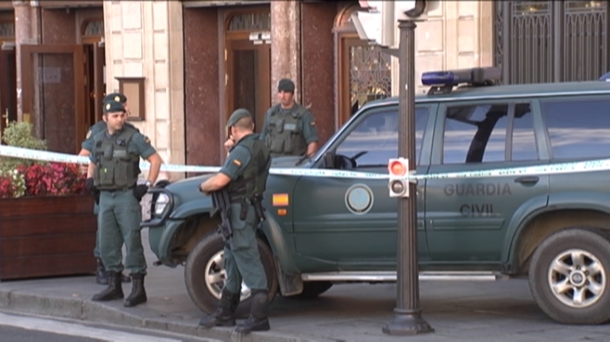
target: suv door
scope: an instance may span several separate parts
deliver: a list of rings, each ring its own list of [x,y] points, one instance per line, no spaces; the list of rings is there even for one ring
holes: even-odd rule
[[[509,247],[512,236],[507,236],[507,230],[514,215],[522,211],[545,207],[548,201],[549,177],[545,175],[526,175],[479,178],[461,178],[429,179],[426,183],[426,213],[428,249],[433,262],[476,263],[497,263],[501,261],[503,249]],[[432,160],[429,173],[463,172],[529,166],[548,161],[548,154],[543,139],[536,139],[536,130],[543,132],[537,101],[515,100],[484,101],[468,102],[454,102],[441,105],[435,131]]]
[[[295,197],[293,210],[295,242],[297,252],[302,255],[328,263],[329,268],[339,265],[344,269],[370,267],[393,269],[396,263],[396,243],[397,199],[389,197],[388,178],[373,179],[305,177],[299,179],[294,190]],[[389,159],[398,157],[398,104],[370,108],[358,114],[328,147],[324,154],[328,156],[327,160],[328,166],[319,163],[318,167],[322,168],[384,174],[388,174],[387,166]],[[435,113],[436,106],[429,105],[416,107],[417,155],[421,155],[425,131],[433,128],[433,122],[427,127],[431,112]],[[420,260],[429,259],[427,253],[423,217],[422,211],[418,225]],[[419,198],[419,207],[423,209],[423,186]],[[420,172],[426,172],[428,160],[426,157],[426,165],[417,167]]]

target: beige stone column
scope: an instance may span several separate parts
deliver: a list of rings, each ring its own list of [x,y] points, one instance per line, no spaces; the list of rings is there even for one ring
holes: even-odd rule
[[[281,78],[289,78],[293,80],[296,86],[295,97],[298,102],[302,95],[302,87],[300,69],[301,60],[300,55],[301,51],[300,28],[300,1],[291,0],[289,1],[270,1],[271,27],[271,85],[272,103],[276,103],[277,86],[278,82]]]
[[[15,21],[15,34],[16,74],[17,102],[16,104],[18,121],[23,121],[23,95],[22,76],[21,53],[21,45],[36,44],[40,44],[40,27],[39,23],[40,19],[39,7],[30,7],[30,1],[13,1]]]
[[[133,121],[134,125],[150,138],[153,145],[166,163],[181,164],[185,163],[184,90],[184,60],[182,3],[178,1],[104,1],[107,78],[107,92],[119,91],[118,77],[144,77],[145,120],[141,121]],[[128,98],[128,103],[137,100]]]
[[[417,95],[425,92],[428,88],[421,85],[421,73],[429,71],[458,69],[489,66],[493,66],[493,40],[494,36],[493,25],[493,2],[489,0],[478,1],[468,0],[460,1],[442,1],[437,9],[428,13],[427,21],[417,22],[416,35],[416,63],[415,82]],[[398,80],[398,68],[393,63],[393,81]],[[393,84],[393,93],[398,94],[398,89],[394,90],[394,82]]]

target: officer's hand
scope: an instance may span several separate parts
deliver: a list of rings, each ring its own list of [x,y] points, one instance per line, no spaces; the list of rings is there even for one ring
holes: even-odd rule
[[[94,179],[92,178],[87,178],[85,182],[85,186],[86,190],[92,194],[93,194],[98,191],[94,184]]]
[[[155,188],[164,188],[171,183],[170,182],[169,180],[161,180],[157,182],[156,181]]]
[[[88,192],[94,197],[95,201],[95,202],[99,204],[100,192],[96,187],[95,187],[93,178],[87,178],[85,182],[85,187]]]
[[[140,185],[136,185],[136,186],[133,190],[134,197],[139,201],[141,201],[142,197],[146,194],[148,190],[148,186],[147,186],[144,184],[138,184]]]
[[[235,144],[235,141],[231,137],[225,141],[224,146],[228,152]]]

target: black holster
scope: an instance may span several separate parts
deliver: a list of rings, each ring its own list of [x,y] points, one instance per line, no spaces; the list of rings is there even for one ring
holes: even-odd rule
[[[252,204],[254,207],[256,215],[256,228],[261,228],[262,224],[266,219],[265,213],[264,212],[265,210],[262,204],[263,195],[261,194],[262,195],[257,195],[253,196],[251,200]]]

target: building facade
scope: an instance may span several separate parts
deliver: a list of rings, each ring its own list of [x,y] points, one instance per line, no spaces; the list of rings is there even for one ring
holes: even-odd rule
[[[325,142],[364,102],[398,94],[398,60],[359,39],[350,18],[354,11],[365,10],[355,1],[205,1],[178,1],[16,1],[0,4],[0,40],[3,44],[1,71],[4,76],[0,91],[0,107],[8,120],[28,120],[34,123],[40,136],[48,140],[50,150],[75,153],[89,126],[101,117],[101,99],[106,92],[122,90],[128,94],[133,123],[149,136],[167,163],[216,166],[224,160],[225,121],[234,109],[244,107],[254,114],[257,128],[261,127],[266,110],[274,104],[278,80],[287,76],[295,81],[297,102],[310,107],[315,116],[321,142]],[[423,71],[465,68],[496,65],[503,66],[505,83],[590,79],[608,65],[607,4],[594,1],[567,1],[560,3],[549,1],[443,1],[438,9],[428,15],[430,20],[416,24],[416,85]],[[581,29],[591,33],[578,36]]]

